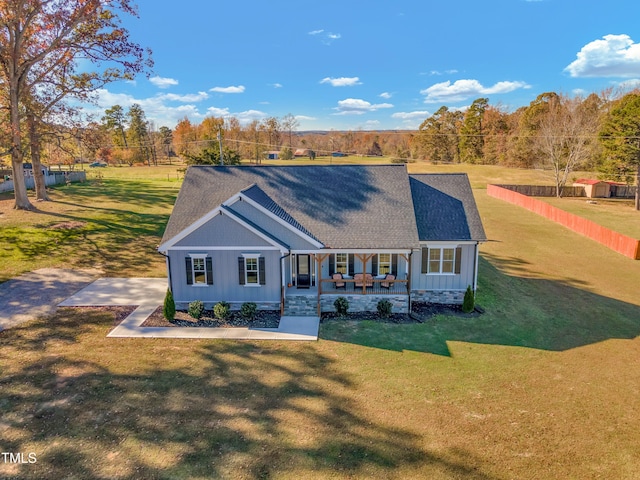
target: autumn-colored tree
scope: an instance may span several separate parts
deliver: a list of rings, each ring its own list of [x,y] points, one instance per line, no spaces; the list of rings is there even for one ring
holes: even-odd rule
[[[129,40],[127,30],[120,25],[119,12],[136,15],[136,11],[129,0],[8,0],[0,2],[0,87],[5,91],[8,102],[11,132],[11,153],[14,178],[15,208],[32,209],[23,179],[23,120],[25,116],[25,104],[35,96],[39,87],[46,84],[63,69],[75,74],[74,85],[82,87],[85,92],[111,81],[128,78],[143,70],[145,63],[145,53],[141,47]],[[77,61],[80,57],[94,63],[102,71],[77,73]]]

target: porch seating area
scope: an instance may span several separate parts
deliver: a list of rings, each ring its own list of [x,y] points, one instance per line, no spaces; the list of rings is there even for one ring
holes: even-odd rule
[[[320,294],[337,294],[343,292],[349,294],[360,294],[364,295],[371,294],[408,294],[408,279],[397,279],[396,276],[390,274],[373,277],[373,275],[360,273],[356,274],[352,277],[344,276],[340,273],[336,273],[329,279],[320,279]]]

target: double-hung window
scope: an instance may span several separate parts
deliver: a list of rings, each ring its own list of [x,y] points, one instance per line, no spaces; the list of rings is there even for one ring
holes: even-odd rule
[[[378,255],[378,275],[384,275],[392,273],[392,255],[388,253],[382,253]]]
[[[212,258],[204,254],[189,254],[185,260],[185,265],[188,285],[212,285],[213,283]]]
[[[461,251],[461,247],[430,247],[422,249],[423,260],[422,265],[422,273],[431,274],[460,274]]]
[[[348,253],[335,253],[335,273],[340,273],[344,275],[349,275],[348,268]]]
[[[239,276],[239,284],[247,286],[254,286],[265,285],[266,281],[265,268],[265,258],[258,254],[242,254],[242,256],[238,258]]]

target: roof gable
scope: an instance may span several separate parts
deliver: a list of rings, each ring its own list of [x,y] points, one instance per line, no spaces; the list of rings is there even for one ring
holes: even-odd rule
[[[462,241],[466,240],[485,241],[486,237],[468,178],[466,174],[418,174],[409,176],[419,237],[420,241]]]
[[[188,227],[208,212],[218,207],[235,195],[242,193],[281,219],[330,248],[410,248],[418,245],[418,237],[408,176],[404,165],[341,165],[337,166],[283,166],[189,167],[163,237],[163,243]]]

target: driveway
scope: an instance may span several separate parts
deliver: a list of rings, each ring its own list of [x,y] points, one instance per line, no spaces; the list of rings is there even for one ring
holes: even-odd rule
[[[53,314],[59,303],[96,279],[98,275],[98,271],[44,268],[20,276],[0,284],[0,331],[15,326],[32,319]]]

